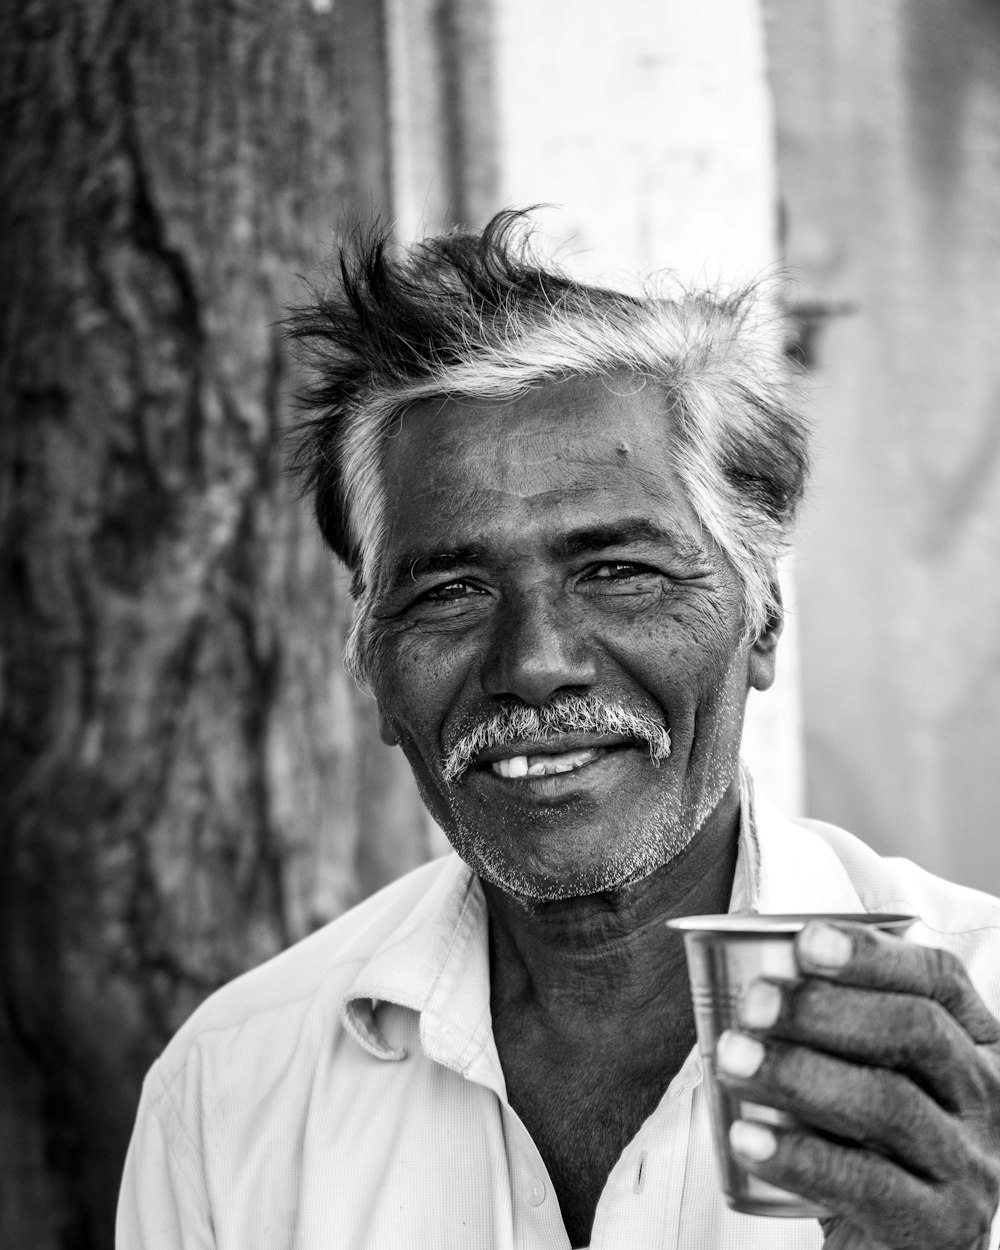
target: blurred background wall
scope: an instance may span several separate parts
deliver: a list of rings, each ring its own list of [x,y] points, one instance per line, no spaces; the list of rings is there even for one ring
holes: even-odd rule
[[[851,828],[882,851],[910,856],[936,872],[1000,894],[1000,436],[1000,6],[987,0],[891,0],[875,5],[855,0],[777,0],[766,25],[776,112],[785,255],[796,277],[795,295],[811,334],[818,469],[798,548],[807,789],[809,812]]]
[[[768,0],[622,0],[612,11],[590,0],[162,0],[29,0],[0,10],[0,402],[0,1172],[0,1248],[110,1250],[115,1189],[143,1071],[181,1020],[214,986],[286,945],[438,848],[399,755],[378,745],[369,708],[339,667],[348,598],[280,467],[294,381],[274,324],[327,254],[332,227],[346,214],[384,213],[404,238],[458,223],[480,225],[504,203],[554,203],[538,219],[575,271],[614,282],[640,267],[729,282],[788,261],[796,352],[808,367],[818,470],[786,592],[792,607],[778,691],[753,699],[745,747],[767,790],[789,809],[844,823],[884,852],[907,854],[946,874],[1000,893],[996,748],[1000,718],[1000,448],[997,279],[1000,266],[1000,12],[991,0]]]

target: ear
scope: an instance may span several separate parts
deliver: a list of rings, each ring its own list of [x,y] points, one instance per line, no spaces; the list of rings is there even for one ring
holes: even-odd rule
[[[399,744],[399,739],[385,714],[379,709],[378,716],[379,732],[382,742],[389,746],[394,746]]]
[[[771,581],[770,607],[764,629],[751,646],[749,656],[749,686],[760,691],[768,689],[773,683],[775,675],[777,645],[783,629],[784,619],[784,611],[780,587],[776,578]]]

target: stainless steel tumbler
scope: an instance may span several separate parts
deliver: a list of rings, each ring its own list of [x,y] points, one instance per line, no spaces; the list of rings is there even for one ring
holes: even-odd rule
[[[743,993],[754,978],[763,977],[792,981],[801,980],[794,953],[794,937],[812,920],[844,921],[870,925],[901,936],[916,918],[893,914],[807,914],[759,915],[735,913],[684,917],[667,922],[669,927],[683,931],[699,1046],[722,1189],[729,1207],[744,1213],[802,1218],[822,1218],[829,1214],[825,1208],[792,1193],[770,1185],[746,1172],[734,1158],[729,1143],[729,1129],[734,1120],[746,1119],[778,1126],[794,1126],[794,1120],[782,1111],[744,1100],[718,1082],[715,1067],[716,1042],[725,1029],[738,1028],[737,1007]]]

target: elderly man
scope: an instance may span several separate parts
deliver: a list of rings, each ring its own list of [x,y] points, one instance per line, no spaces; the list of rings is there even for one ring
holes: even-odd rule
[[[783,613],[774,569],[804,487],[806,438],[752,296],[638,298],[573,282],[537,262],[514,214],[500,214],[481,236],[457,233],[396,253],[375,237],[344,251],[336,285],[291,321],[317,372],[299,454],[325,539],[353,571],[357,606],[347,659],[376,697],[384,741],[402,747],[427,805],[458,852],[417,870],[207,1001],[175,1038],[148,1077],[121,1193],[120,1250],[337,1250],[343,1248],[787,1250],[995,1250],[1000,1166],[1000,972],[1000,903],[880,857],[839,829],[781,818],[757,795],[737,759],[746,694],[771,684]],[[744,908],[759,911],[915,911],[923,946],[846,924],[811,923],[797,942],[798,981],[755,983],[716,1056],[725,1080],[757,1103],[790,1110],[800,1129],[737,1122],[732,1145],[751,1172],[833,1211],[824,1222],[739,1215],[719,1196],[681,943],[664,923],[674,916]]]

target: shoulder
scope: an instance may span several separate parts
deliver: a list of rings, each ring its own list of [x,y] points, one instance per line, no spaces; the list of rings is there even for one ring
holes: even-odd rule
[[[181,1072],[223,1062],[241,1069],[255,1064],[259,1078],[271,1067],[279,1070],[291,1052],[332,1042],[341,1029],[340,1012],[342,999],[357,973],[454,865],[455,856],[447,855],[411,871],[306,938],[222,987],[203,1002],[172,1039],[147,1077],[145,1096],[155,1102],[173,1085]]]
[[[1000,900],[984,892],[943,879],[905,858],[880,856],[857,837],[833,825],[813,820],[792,822],[814,833],[830,847],[849,875],[867,912],[905,912],[919,916],[919,924],[911,931],[910,938],[925,945],[938,946],[957,955],[991,1011],[1000,1016]]]
[[[822,912],[895,912],[916,915],[920,920],[908,933],[908,940],[949,950],[961,960],[977,988],[993,1012],[1000,1015],[1000,898],[944,879],[901,857],[883,856],[848,831],[821,820],[786,817],[756,790],[753,794],[754,819],[761,853],[762,910]]]
[[[261,1227],[267,1229],[268,1245],[289,1245],[286,1211],[300,1184],[306,1132],[318,1108],[320,1121],[329,1125],[349,1116],[355,1093],[364,1082],[390,1087],[387,1070],[403,1066],[383,1063],[344,1026],[344,1001],[360,972],[380,960],[391,966],[396,951],[409,955],[415,935],[438,932],[443,902],[469,897],[471,874],[452,854],[409,873],[320,930],[217,991],[194,1012],[150,1070],[145,1081],[124,1172],[119,1207],[119,1242],[123,1245],[215,1245],[218,1229],[228,1227],[226,1245],[257,1245]],[[411,965],[397,958],[403,972]]]
[[[832,849],[847,871],[868,911],[910,910],[918,914],[927,927],[943,935],[973,932],[980,929],[1000,929],[1000,900],[984,892],[943,879],[905,858],[882,856],[849,832],[826,822],[802,819],[791,822],[816,834]]]

